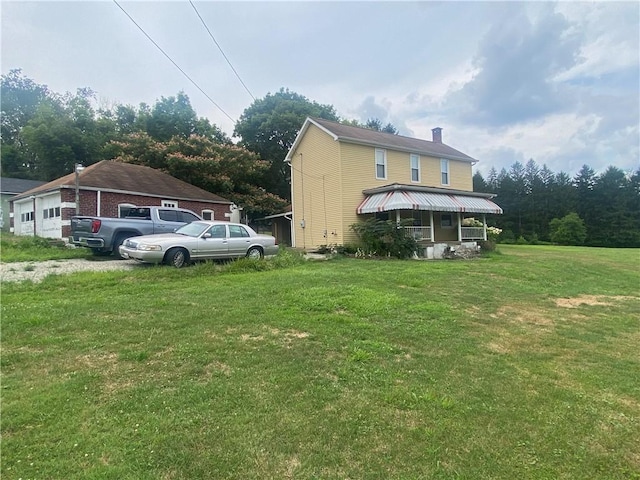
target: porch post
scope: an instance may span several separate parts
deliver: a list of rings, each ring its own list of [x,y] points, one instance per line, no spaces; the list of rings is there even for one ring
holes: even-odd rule
[[[458,227],[458,241],[461,242],[462,240],[462,230],[461,217],[461,213],[459,212],[457,213]]]
[[[487,241],[487,227],[486,218],[486,214],[483,214],[483,240],[486,241]]]
[[[401,221],[400,215],[400,211],[398,210],[395,211],[396,215],[396,222],[397,226],[399,226]]]
[[[430,236],[430,240],[431,242],[435,242],[434,233],[434,212],[431,210],[429,211],[430,215],[430,231],[431,229]]]

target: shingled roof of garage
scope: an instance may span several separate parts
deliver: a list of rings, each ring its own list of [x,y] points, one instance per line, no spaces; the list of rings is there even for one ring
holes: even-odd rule
[[[181,200],[202,201],[233,204],[231,201],[171,176],[159,170],[144,166],[109,160],[105,160],[84,168],[79,175],[80,188],[84,190],[96,190],[139,195],[158,196]],[[74,172],[16,196],[13,200],[27,197],[34,194],[58,190],[64,188],[75,188],[75,174]]]

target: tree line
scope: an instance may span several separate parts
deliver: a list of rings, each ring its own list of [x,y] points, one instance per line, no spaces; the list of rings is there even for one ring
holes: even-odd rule
[[[490,222],[502,230],[500,240],[506,242],[522,242],[533,243],[555,241],[554,234],[561,225],[560,220],[564,219],[568,222],[575,222],[576,215],[584,226],[585,234],[568,243],[607,247],[640,247],[640,169],[633,173],[625,172],[614,166],[610,166],[603,172],[599,174],[585,164],[573,178],[564,172],[553,173],[546,165],[540,166],[531,158],[525,165],[515,161],[508,170],[504,168],[499,172],[492,168],[485,179],[478,171],[473,176],[474,191],[496,193],[495,201],[503,208],[504,214],[492,216]]]
[[[163,170],[175,177],[227,198],[242,206],[252,218],[282,212],[290,202],[290,170],[284,159],[306,117],[313,116],[393,133],[398,133],[391,124],[383,125],[378,119],[370,119],[364,124],[339,118],[333,106],[320,104],[294,92],[284,89],[256,100],[244,112],[235,126],[234,136],[241,140],[236,144],[218,127],[205,118],[198,117],[185,93],[180,92],[175,96],[161,97],[153,106],[142,103],[137,106],[118,104],[110,107],[94,108],[96,93],[89,88],[78,89],[75,94],[59,94],[23,75],[18,68],[1,77],[2,116],[1,121],[2,176],[49,181],[72,172],[76,163],[88,166],[103,160],[116,160],[144,165]]]
[[[59,94],[25,76],[18,68],[1,77],[1,176],[49,181],[72,172],[76,163],[87,166],[106,159],[139,164],[162,170],[177,178],[222,196],[242,206],[251,218],[283,212],[290,201],[290,168],[283,162],[307,115],[395,134],[399,133],[391,123],[384,125],[377,119],[369,119],[364,123],[339,117],[332,105],[319,104],[285,88],[256,100],[246,108],[236,124],[233,134],[239,140],[236,144],[218,127],[205,118],[198,117],[185,93],[160,98],[153,106],[142,103],[137,106],[117,104],[109,107],[94,108],[96,94],[89,88],[78,89],[75,94]],[[509,169],[491,170],[485,180],[479,172],[474,175],[474,191],[497,193],[496,201],[504,209],[504,215],[494,217],[491,222],[503,230],[502,241],[552,241],[553,221],[575,212],[586,229],[585,244],[597,246],[640,246],[640,170],[631,175],[611,166],[598,176],[586,164],[573,179],[563,172],[555,173],[531,160],[526,165],[516,162]]]

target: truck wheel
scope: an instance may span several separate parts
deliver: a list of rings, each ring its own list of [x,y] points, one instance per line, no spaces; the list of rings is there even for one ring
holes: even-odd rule
[[[172,248],[167,252],[166,257],[166,263],[175,267],[176,268],[181,268],[188,263],[189,259],[188,253],[185,249],[181,248]]]
[[[119,246],[121,246],[128,237],[129,239],[131,235],[120,234],[115,237],[113,245],[113,251],[112,249],[113,254],[116,259],[123,259],[123,258],[120,254],[119,250]]]
[[[111,252],[96,248],[93,248],[91,249],[94,256],[102,257],[111,255]]]
[[[247,252],[246,256],[249,258],[257,260],[263,258],[264,254],[261,248],[257,247],[251,247]]]

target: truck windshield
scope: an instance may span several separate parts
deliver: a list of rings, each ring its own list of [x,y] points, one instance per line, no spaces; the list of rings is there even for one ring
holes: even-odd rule
[[[201,235],[206,229],[210,227],[210,225],[205,223],[199,222],[193,222],[183,226],[176,230],[176,233],[192,237],[197,237]]]

